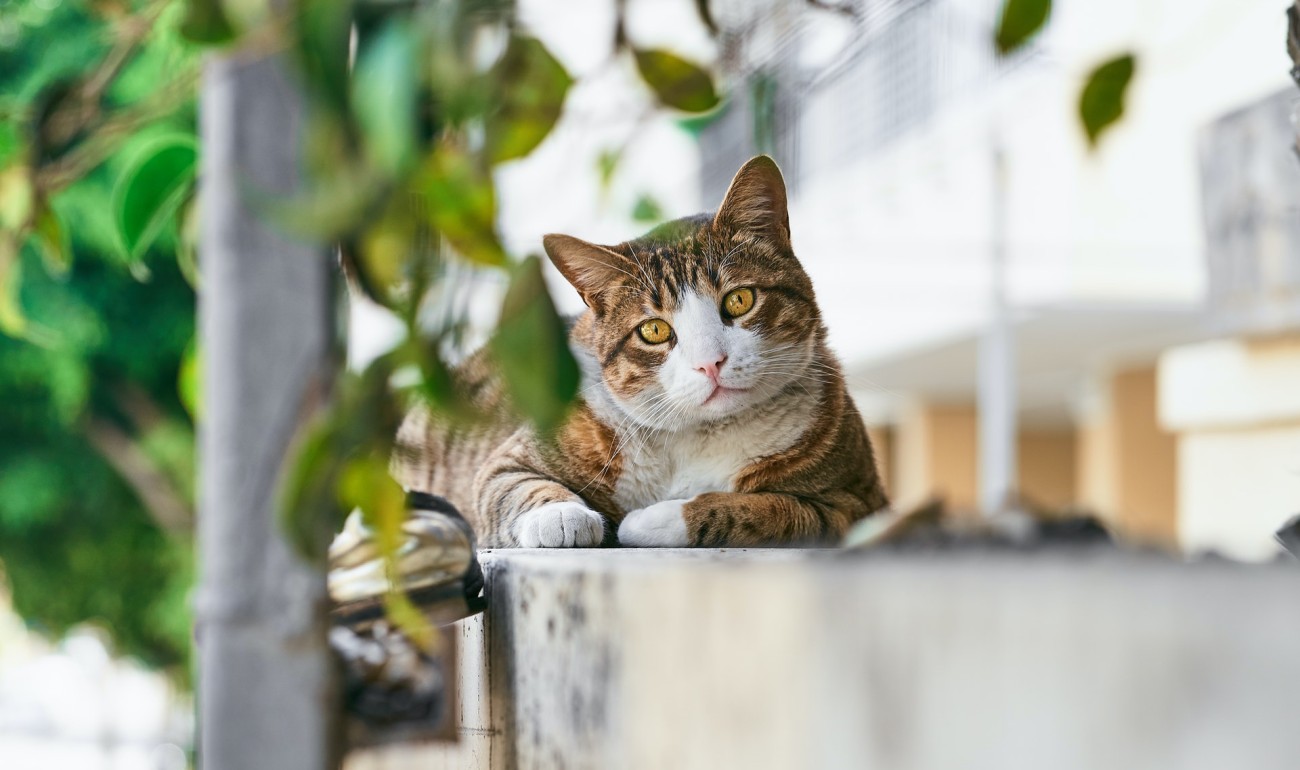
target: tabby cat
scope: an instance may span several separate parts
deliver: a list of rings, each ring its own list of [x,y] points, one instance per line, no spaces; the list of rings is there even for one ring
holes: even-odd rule
[[[740,168],[716,214],[686,218],[661,226],[640,239],[605,248],[563,234],[544,237],[545,251],[588,306],[571,330],[570,342],[583,374],[581,399],[554,437],[544,441],[524,422],[508,418],[471,428],[449,428],[425,409],[413,410],[401,428],[393,472],[405,487],[447,497],[468,516],[484,546],[563,547],[609,545],[677,547],[831,543],[841,537],[852,522],[887,506],[870,444],[827,341],[810,280],[791,250],[784,180],[772,159],[759,155]],[[485,354],[471,358],[459,374],[480,406],[509,415],[503,391]]]

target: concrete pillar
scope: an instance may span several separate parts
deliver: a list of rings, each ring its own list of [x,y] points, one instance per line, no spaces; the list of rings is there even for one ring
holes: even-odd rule
[[[297,428],[322,405],[335,375],[332,264],[328,250],[280,235],[248,207],[248,193],[289,195],[297,184],[300,140],[304,121],[302,97],[282,58],[239,52],[211,58],[205,67],[201,109],[203,160],[200,207],[202,288],[199,309],[204,378],[198,539],[200,578],[197,606],[199,669],[200,765],[211,770],[323,770],[333,766],[338,707],[333,664],[326,640],[326,590],[323,564],[308,564],[289,546],[276,515],[276,486],[282,463]],[[330,532],[319,532],[322,551]]]
[[[989,317],[979,345],[978,373],[978,508],[987,515],[1001,511],[1009,504],[1016,489],[1018,427],[1016,342],[1011,313],[1007,272],[1007,180],[1006,157],[1000,141],[995,140],[992,174],[991,212],[990,301]]]

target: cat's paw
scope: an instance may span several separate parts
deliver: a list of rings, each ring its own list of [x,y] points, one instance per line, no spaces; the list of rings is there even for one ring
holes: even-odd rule
[[[516,539],[521,547],[594,547],[600,545],[604,537],[604,518],[579,502],[557,502],[547,504],[522,514],[515,524]]]
[[[683,512],[687,499],[679,499],[660,502],[632,512],[625,517],[619,526],[618,535],[620,543],[625,546],[650,547],[685,547],[690,544]]]

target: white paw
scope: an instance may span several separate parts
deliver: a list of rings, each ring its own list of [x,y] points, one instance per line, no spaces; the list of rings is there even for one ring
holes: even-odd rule
[[[557,502],[548,504],[522,514],[515,524],[516,537],[521,547],[598,547],[604,538],[604,520],[602,516],[578,502]]]
[[[683,509],[688,500],[678,499],[660,502],[632,512],[625,517],[619,526],[618,535],[620,543],[625,546],[654,547],[685,547],[689,545],[686,525],[683,514]]]

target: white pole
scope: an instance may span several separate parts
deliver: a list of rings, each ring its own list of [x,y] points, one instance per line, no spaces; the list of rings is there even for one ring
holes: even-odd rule
[[[979,502],[983,513],[989,515],[1005,509],[1016,487],[1017,469],[1017,401],[1014,329],[1007,294],[1007,180],[1004,150],[999,139],[995,139],[992,162],[991,231],[991,283],[989,320],[980,345],[978,367],[978,440]]]

